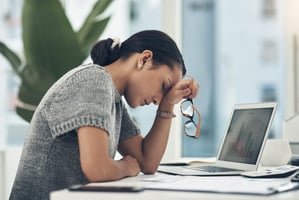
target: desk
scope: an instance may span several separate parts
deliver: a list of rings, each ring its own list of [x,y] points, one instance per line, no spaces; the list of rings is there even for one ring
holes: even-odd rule
[[[259,200],[292,200],[299,199],[299,190],[287,192],[282,193],[268,196],[250,195],[221,194],[219,193],[193,192],[166,191],[147,190],[139,193],[121,193],[113,192],[115,193],[107,192],[71,192],[66,189],[58,191],[53,192],[49,195],[51,200],[100,200],[98,199],[113,200],[117,199],[126,200],[148,200],[152,199],[175,200],[213,200]],[[155,175],[140,175],[136,177],[131,177],[127,178],[117,181],[105,183],[99,183],[102,185],[136,185],[143,186],[146,184],[153,184],[148,182],[142,181],[145,178],[149,178],[157,176]],[[164,175],[167,176],[172,176],[170,175]]]

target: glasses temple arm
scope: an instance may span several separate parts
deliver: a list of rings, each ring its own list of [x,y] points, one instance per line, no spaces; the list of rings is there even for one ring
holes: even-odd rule
[[[193,137],[198,138],[199,138],[200,134],[201,122],[201,117],[200,113],[193,104],[192,106],[194,110],[198,115],[198,120],[196,128],[196,135]]]

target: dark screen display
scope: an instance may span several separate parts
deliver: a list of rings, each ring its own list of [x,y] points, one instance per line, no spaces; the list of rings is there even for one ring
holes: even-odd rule
[[[237,162],[245,163],[250,164],[255,164],[256,162],[263,143],[273,110],[273,108],[258,108],[256,109],[243,109],[235,110],[233,114],[231,122],[229,126],[223,146],[218,160]]]

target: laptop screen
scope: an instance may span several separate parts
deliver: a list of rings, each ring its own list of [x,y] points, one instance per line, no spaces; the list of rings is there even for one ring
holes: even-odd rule
[[[274,108],[255,108],[253,109],[238,109],[234,110],[230,124],[219,156],[219,160],[235,162],[250,164],[256,164],[258,157],[260,151],[267,131],[268,125],[270,122],[271,116]]]

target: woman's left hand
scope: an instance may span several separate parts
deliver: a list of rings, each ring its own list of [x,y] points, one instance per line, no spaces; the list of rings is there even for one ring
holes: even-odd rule
[[[190,98],[191,99],[197,96],[199,90],[199,86],[194,79],[189,79],[191,80],[181,80],[175,85],[165,94],[163,98],[163,102],[170,104],[176,104],[180,102],[181,102],[181,100]]]

